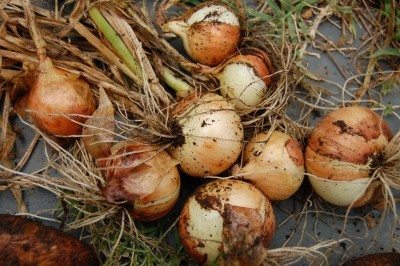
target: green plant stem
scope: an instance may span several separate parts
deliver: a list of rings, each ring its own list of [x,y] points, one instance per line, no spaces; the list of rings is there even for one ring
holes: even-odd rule
[[[114,29],[103,16],[99,10],[95,7],[92,7],[89,11],[89,15],[98,28],[113,47],[118,55],[129,68],[141,79],[142,75],[142,71],[141,67],[135,58],[118,34]],[[142,79],[141,83],[143,83]],[[142,85],[138,84],[136,85]]]
[[[185,81],[175,76],[173,72],[169,69],[165,67],[163,67],[162,72],[163,79],[166,84],[174,90],[177,94],[177,96],[182,98],[193,92],[193,88]]]

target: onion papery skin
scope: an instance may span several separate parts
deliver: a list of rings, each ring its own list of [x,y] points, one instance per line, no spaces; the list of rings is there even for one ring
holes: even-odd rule
[[[196,177],[202,177],[208,175],[217,175],[232,166],[240,154],[241,150],[244,133],[242,124],[240,118],[232,104],[218,94],[208,93],[203,95],[198,95],[192,94],[185,98],[177,104],[172,112],[173,121],[172,128],[175,132],[180,132],[176,143],[170,147],[169,151],[171,156],[175,159],[180,162],[180,169],[187,174]]]
[[[96,107],[94,97],[89,85],[82,79],[75,75],[61,69],[54,67],[50,59],[47,58],[44,62],[40,63],[37,72],[37,78],[33,83],[28,98],[28,107],[29,113],[34,123],[38,128],[47,133],[53,135],[63,136],[80,135],[82,128],[78,123],[84,123],[88,117],[95,111]]]
[[[303,151],[299,143],[295,140],[286,134],[278,131],[273,131],[270,136],[267,132],[261,132],[255,135],[249,142],[244,149],[243,158],[245,163],[244,166],[237,170],[233,169],[233,173],[250,182],[263,192],[269,200],[274,201],[287,199],[296,192],[300,186],[303,180],[305,171]]]
[[[134,200],[130,203],[132,206],[130,213],[132,217],[138,220],[147,221],[152,221],[157,220],[161,218],[170,212],[175,205],[179,197],[180,189],[180,176],[176,166],[166,174],[164,176],[154,192],[147,196],[141,199]],[[173,190],[171,193],[171,189]]]
[[[167,30],[175,34],[181,38],[186,51],[191,58],[197,62],[211,66],[215,66],[221,63],[236,51],[240,43],[241,36],[240,23],[238,18],[234,12],[228,7],[224,5],[211,2],[207,2],[198,6],[182,16],[179,20],[174,20],[169,22],[164,26]]]
[[[232,206],[254,211],[259,214],[262,222],[262,227],[257,236],[261,239],[263,247],[267,247],[269,242],[275,231],[275,218],[271,204],[265,196],[255,187],[245,182],[231,179],[214,181],[199,187],[191,197],[185,202],[178,225],[181,241],[183,245],[191,257],[199,263],[209,265],[214,262],[224,249],[223,231],[227,217],[227,208]]]
[[[272,65],[267,54],[257,49],[249,49],[243,50],[240,54],[231,58],[217,75],[220,82],[220,91],[222,95],[233,103],[238,111],[243,115],[255,110],[260,103],[264,100],[268,91],[268,87],[271,82],[270,74],[272,73]]]
[[[312,184],[318,182],[324,182],[328,184],[330,182],[321,179],[336,181],[351,181],[364,178],[369,179],[377,167],[382,163],[383,155],[388,144],[392,137],[390,130],[386,122],[374,112],[366,107],[356,106],[351,106],[338,109],[330,113],[323,119],[316,126],[309,137],[305,153],[305,160],[307,172],[311,174]],[[324,195],[327,193],[336,193],[333,188],[338,185],[332,182],[330,190],[319,190],[326,192],[319,193],[318,187],[323,187],[323,185],[317,186],[313,186],[317,193],[326,200],[334,198],[334,196]],[[363,197],[353,204],[353,207],[361,206],[370,200]],[[358,194],[354,193],[353,200],[340,203],[340,206],[347,206],[357,199]],[[360,186],[359,190],[365,188],[365,182],[354,182],[354,184]],[[373,193],[365,193],[371,199]],[[331,199],[330,203],[338,205],[338,202],[333,202]],[[319,177],[314,179],[312,176]]]
[[[82,141],[84,145],[86,150],[96,159],[105,158],[111,155],[111,150],[114,139],[114,127],[115,123],[114,118],[114,110],[111,102],[108,97],[103,88],[100,88],[99,93],[99,102],[97,110],[93,113],[91,117],[87,119],[84,126],[82,130]],[[102,160],[97,162],[101,164]]]
[[[127,201],[131,209],[130,213],[136,219],[149,221],[157,219],[163,216],[169,212],[175,204],[178,198],[180,189],[180,178],[177,166],[178,162],[170,157],[167,152],[158,150],[153,145],[131,142],[118,143],[113,147],[111,156],[106,161],[105,173],[106,179],[106,183],[102,190],[103,194],[107,201],[114,203]]]

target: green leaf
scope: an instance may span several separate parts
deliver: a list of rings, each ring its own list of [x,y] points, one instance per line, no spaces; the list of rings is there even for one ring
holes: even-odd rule
[[[382,93],[383,95],[387,95],[392,90],[393,86],[393,84],[388,82],[386,82],[382,84]]]
[[[296,33],[296,28],[294,22],[295,24],[295,22],[291,16],[288,16],[287,19],[288,27],[289,31],[289,35],[291,39],[292,42],[294,43],[298,43],[298,41]]]
[[[393,56],[400,57],[400,49],[394,48],[382,48],[370,56],[371,57],[373,58],[376,57]]]
[[[393,114],[394,110],[392,105],[390,104],[388,104],[385,108],[384,112],[383,113],[384,116],[387,116]]]
[[[276,17],[281,17],[283,15],[282,11],[276,3],[275,0],[267,0],[268,3],[274,13],[275,13]]]
[[[394,36],[393,37],[394,40],[400,40],[400,26],[399,26]]]
[[[314,4],[318,1],[316,0],[306,0],[302,1],[295,6],[294,9],[297,13],[301,13],[304,8]]]
[[[259,12],[249,7],[247,7],[246,10],[248,16],[258,18],[263,21],[270,21],[274,19],[273,17],[264,13]]]
[[[356,23],[356,22],[354,18],[352,18],[349,27],[350,25],[350,30],[353,35],[353,36],[357,36]]]

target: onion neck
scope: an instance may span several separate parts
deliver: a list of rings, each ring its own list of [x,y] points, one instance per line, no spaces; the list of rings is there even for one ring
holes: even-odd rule
[[[178,97],[183,98],[193,92],[193,88],[185,81],[175,76],[173,72],[169,69],[165,67],[163,67],[162,74],[164,82],[175,91]]]
[[[98,28],[113,47],[116,51],[118,55],[130,69],[134,72],[136,76],[140,78],[142,75],[142,71],[141,67],[133,55],[122,40],[119,35],[114,29],[108,22],[101,13],[96,7],[92,7],[89,11],[89,15]],[[142,82],[144,81],[139,81]]]
[[[39,63],[37,79],[37,83],[39,83],[44,82],[42,83],[47,84],[60,80],[65,79],[65,77],[68,77],[67,73],[65,76],[59,74],[56,70],[51,60],[52,59],[50,59],[46,57],[44,60]],[[37,87],[42,87],[40,86],[34,86]]]
[[[191,26],[186,23],[187,22],[181,21],[180,21],[174,20],[176,21],[171,21],[167,23],[163,26],[163,30],[171,32],[180,37],[184,46],[185,50],[189,53],[190,53],[190,50],[188,42],[187,33],[187,29]]]

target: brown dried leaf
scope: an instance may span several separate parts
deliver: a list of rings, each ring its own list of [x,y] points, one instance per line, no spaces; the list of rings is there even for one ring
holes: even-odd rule
[[[26,204],[23,199],[23,195],[22,193],[21,186],[20,185],[17,185],[10,187],[10,189],[17,203],[17,208],[20,213],[28,213],[28,210]]]
[[[112,103],[109,99],[103,88],[100,88],[99,93],[100,94],[99,101],[99,105],[97,109],[87,121],[86,119],[85,126],[82,131],[82,140],[87,151],[95,158],[101,158],[108,157],[111,153],[111,149],[114,138],[114,109]]]
[[[12,168],[12,153],[16,139],[16,135],[12,130],[8,120],[8,116],[10,111],[10,101],[9,94],[7,91],[4,98],[2,117],[0,117],[0,164],[8,168]]]

